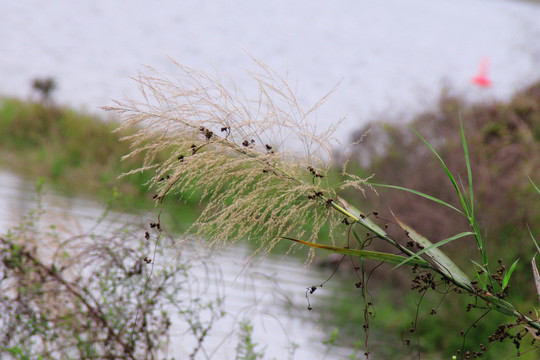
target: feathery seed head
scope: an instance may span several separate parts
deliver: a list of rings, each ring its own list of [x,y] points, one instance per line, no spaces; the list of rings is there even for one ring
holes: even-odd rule
[[[256,59],[262,73],[250,73],[258,88],[258,95],[253,99],[240,95],[236,88],[229,90],[218,77],[177,64],[179,73],[173,76],[158,73],[152,69],[152,75],[139,75],[138,80],[145,102],[126,101],[108,109],[118,112],[123,120],[122,128],[137,128],[136,134],[123,138],[132,143],[132,152],[124,157],[129,157],[143,151],[145,155],[144,165],[136,171],[155,171],[151,185],[157,188],[157,201],[168,195],[202,190],[205,209],[192,227],[192,233],[208,238],[212,244],[223,244],[243,238],[258,238],[267,249],[271,249],[282,235],[316,241],[322,226],[328,224],[332,235],[337,229],[343,218],[324,205],[332,198],[336,198],[335,191],[325,177],[330,165],[333,128],[318,134],[314,124],[309,123],[309,118],[324,99],[307,111],[302,110],[286,81]],[[295,151],[301,145],[303,152]],[[170,154],[163,160],[163,154]]]

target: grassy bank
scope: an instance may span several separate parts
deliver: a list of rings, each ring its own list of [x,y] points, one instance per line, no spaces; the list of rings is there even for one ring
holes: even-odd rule
[[[96,116],[49,104],[25,101],[4,97],[0,102],[0,147],[2,154],[0,161],[1,166],[31,179],[42,177],[47,183],[66,195],[75,194],[100,199],[105,202],[109,201],[114,193],[118,201],[114,204],[126,211],[149,209],[154,208],[153,194],[146,184],[151,176],[147,173],[137,173],[121,178],[120,175],[138,167],[142,164],[144,153],[124,161],[119,160],[129,152],[129,144],[118,140],[128,132],[112,133],[119,125],[114,119],[103,119]],[[199,210],[197,198],[190,202],[188,198],[183,204],[170,202],[165,204],[171,211],[165,212],[174,218],[175,225],[189,224],[195,219]]]

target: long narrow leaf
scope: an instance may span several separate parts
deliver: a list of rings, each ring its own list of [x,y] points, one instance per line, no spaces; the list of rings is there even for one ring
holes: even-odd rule
[[[479,269],[476,273],[477,274],[477,278],[480,284],[482,289],[486,289],[486,285],[488,281],[489,273],[487,269],[482,265],[473,260],[469,260]]]
[[[515,269],[519,260],[518,258],[511,266],[507,272],[505,274],[502,281],[502,290],[504,290],[508,284],[509,281],[511,276]]]
[[[341,203],[343,207],[352,217],[356,221],[377,235],[384,239],[389,240],[388,236],[384,230],[379,226],[371,220],[364,214],[359,210],[340,197],[338,197],[339,202]]]
[[[539,194],[540,194],[540,190],[537,186],[532,180],[532,178],[531,180],[529,176],[529,181],[530,181],[534,188],[538,193]]]
[[[480,296],[484,300],[490,303],[490,305],[494,307],[494,309],[500,312],[509,316],[524,316],[520,313],[518,313],[514,306],[510,303],[506,301],[495,296],[488,292],[487,292]]]
[[[357,233],[355,229],[352,230],[353,236],[354,236],[356,240],[360,247],[361,245],[362,247],[362,241]]]
[[[425,253],[427,253],[431,258],[433,254],[432,250],[436,248],[446,244],[453,241],[469,235],[474,235],[474,233],[472,232],[462,232],[451,237],[438,242],[434,244],[433,243],[429,246],[426,247],[405,260],[404,261],[404,262],[397,265],[393,268],[396,268],[404,264],[408,261],[412,259],[420,256]]]
[[[331,251],[337,253],[368,259],[380,261],[390,263],[396,264],[401,262],[406,258],[402,256],[386,253],[362,250],[350,249],[312,243],[292,238],[286,237],[281,237],[281,238],[299,243],[305,245],[312,247]],[[428,268],[433,268],[428,262],[423,259],[415,259],[411,261],[411,265],[417,265],[421,267]]]
[[[537,268],[535,260],[535,255],[532,260],[531,262],[533,273],[533,274],[535,281],[536,291],[540,301],[540,275]]]
[[[458,268],[451,259],[446,256],[442,251],[437,248],[432,248],[426,252],[435,263],[438,269],[449,278],[454,280],[455,282],[471,289],[473,288],[470,280],[467,275]],[[401,221],[399,218],[395,217],[396,220],[401,228],[407,232],[409,237],[424,247],[427,248],[433,245],[432,243],[413,229]]]
[[[397,248],[406,254],[413,255],[414,253],[408,249],[402,246],[395,241],[390,237],[389,237],[385,231],[368,217],[355,207],[350,204],[340,197],[338,197],[338,201],[331,202],[331,206],[338,211],[354,220],[357,224],[358,223],[383,240],[387,242],[393,246]]]
[[[469,154],[463,126],[462,119],[461,120],[461,113],[459,117],[460,123],[460,129],[461,137],[466,163],[469,184],[470,214],[471,217],[474,217],[474,195],[473,191],[472,172],[470,162],[470,158]]]
[[[469,210],[467,204],[466,199],[459,187],[454,177],[443,160],[435,149],[431,145],[428,141],[423,138],[417,131],[412,128],[411,129],[426,145],[438,159],[446,174],[449,179],[454,187],[462,204],[463,209],[467,212],[467,217],[470,218]]]
[[[536,241],[535,238],[532,233],[529,226],[527,224],[528,231],[535,245],[538,252],[539,254],[540,252],[540,247]]]
[[[413,193],[414,194],[435,202],[448,207],[463,215],[465,214],[460,210],[450,204],[447,203],[439,199],[429,195],[416,190],[411,189],[399,186],[391,185],[379,184],[373,183],[369,183],[369,185],[381,187],[391,188],[400,190]]]

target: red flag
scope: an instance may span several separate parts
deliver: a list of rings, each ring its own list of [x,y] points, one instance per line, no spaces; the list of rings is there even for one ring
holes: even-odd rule
[[[485,88],[489,87],[493,84],[488,74],[489,68],[489,61],[486,57],[481,62],[479,70],[476,76],[474,76],[471,80],[472,83],[478,86]]]

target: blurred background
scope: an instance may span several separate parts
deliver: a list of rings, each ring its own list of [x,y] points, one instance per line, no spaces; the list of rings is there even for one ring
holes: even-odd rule
[[[455,193],[425,147],[406,126],[410,124],[432,142],[454,172],[466,175],[459,135],[460,114],[469,138],[479,217],[489,236],[494,264],[500,257],[507,266],[521,257],[510,293],[514,301],[529,310],[535,302],[529,264],[534,247],[527,229],[540,237],[540,200],[532,199],[529,178],[540,183],[540,2],[511,0],[307,1],[195,1],[107,1],[30,0],[0,3],[0,194],[0,232],[5,232],[33,207],[34,180],[44,177],[52,195],[44,198],[45,207],[86,221],[96,218],[110,198],[122,196],[119,212],[141,211],[147,220],[153,218],[151,194],[145,185],[149,175],[139,174],[119,180],[116,176],[139,166],[142,158],[120,163],[119,158],[130,150],[109,132],[117,126],[113,117],[99,107],[113,105],[113,100],[140,99],[139,89],[133,78],[150,67],[169,74],[176,70],[170,58],[185,65],[232,79],[248,97],[256,90],[245,70],[258,70],[250,56],[260,60],[288,80],[306,110],[333,89],[333,94],[316,113],[317,126],[327,127],[344,118],[335,135],[343,144],[360,139],[369,129],[369,135],[351,149],[336,148],[337,163],[350,156],[352,169],[360,176],[375,175],[376,182],[412,187],[455,204]],[[325,281],[339,263],[323,255],[307,270],[300,256],[283,266],[279,257],[264,259],[264,268],[243,269],[250,252],[244,246],[216,261],[219,265],[228,264],[224,273],[233,309],[254,320],[254,341],[263,345],[268,357],[325,358],[362,358],[364,349],[364,312],[351,265],[341,265],[332,285],[307,296],[306,287]],[[371,293],[376,301],[377,317],[372,320],[372,350],[382,358],[415,357],[419,351],[434,359],[448,359],[460,348],[477,350],[504,320],[498,317],[480,323],[465,342],[459,334],[478,319],[479,313],[464,313],[467,298],[443,302],[436,295],[423,299],[426,309],[437,308],[439,317],[423,317],[425,327],[418,330],[414,348],[405,345],[404,337],[414,317],[420,295],[411,292],[407,272],[377,271],[373,277]],[[392,219],[389,208],[426,236],[438,241],[468,228],[465,221],[408,194],[380,190],[379,196],[344,193],[365,212],[377,210],[383,219]],[[185,204],[167,204],[177,231],[185,230],[201,209],[196,197]],[[449,246],[450,254],[466,269],[471,269],[470,258],[475,249],[470,243]],[[225,333],[219,331],[208,347],[227,351],[214,353],[213,358],[232,358],[237,348],[221,343]],[[515,354],[515,346],[510,343],[490,345],[486,358],[498,359]],[[533,360],[540,356],[534,349],[524,355]],[[232,321],[223,326],[233,328],[237,322]]]
[[[233,78],[240,88],[248,93],[250,85],[243,70],[255,67],[245,52],[261,60],[296,86],[299,100],[308,108],[338,84],[335,94],[319,112],[319,121],[324,124],[347,118],[337,134],[346,142],[348,132],[378,114],[409,119],[417,112],[433,107],[443,88],[450,88],[473,100],[509,98],[513,93],[540,78],[540,8],[533,2],[493,0],[386,1],[374,3],[369,1],[291,1],[279,0],[261,3],[240,0],[203,2],[191,0],[181,2],[166,0],[157,5],[142,1],[98,1],[78,2],[56,0],[46,3],[31,1],[2,3],[0,56],[1,94],[28,98],[32,79],[49,76],[57,81],[56,99],[59,103],[98,112],[97,107],[111,104],[111,99],[138,98],[138,88],[130,78],[149,65],[163,72],[175,70],[167,55],[187,66],[211,70]],[[483,59],[487,59],[493,84],[490,88],[476,88],[469,80],[477,73]]]

